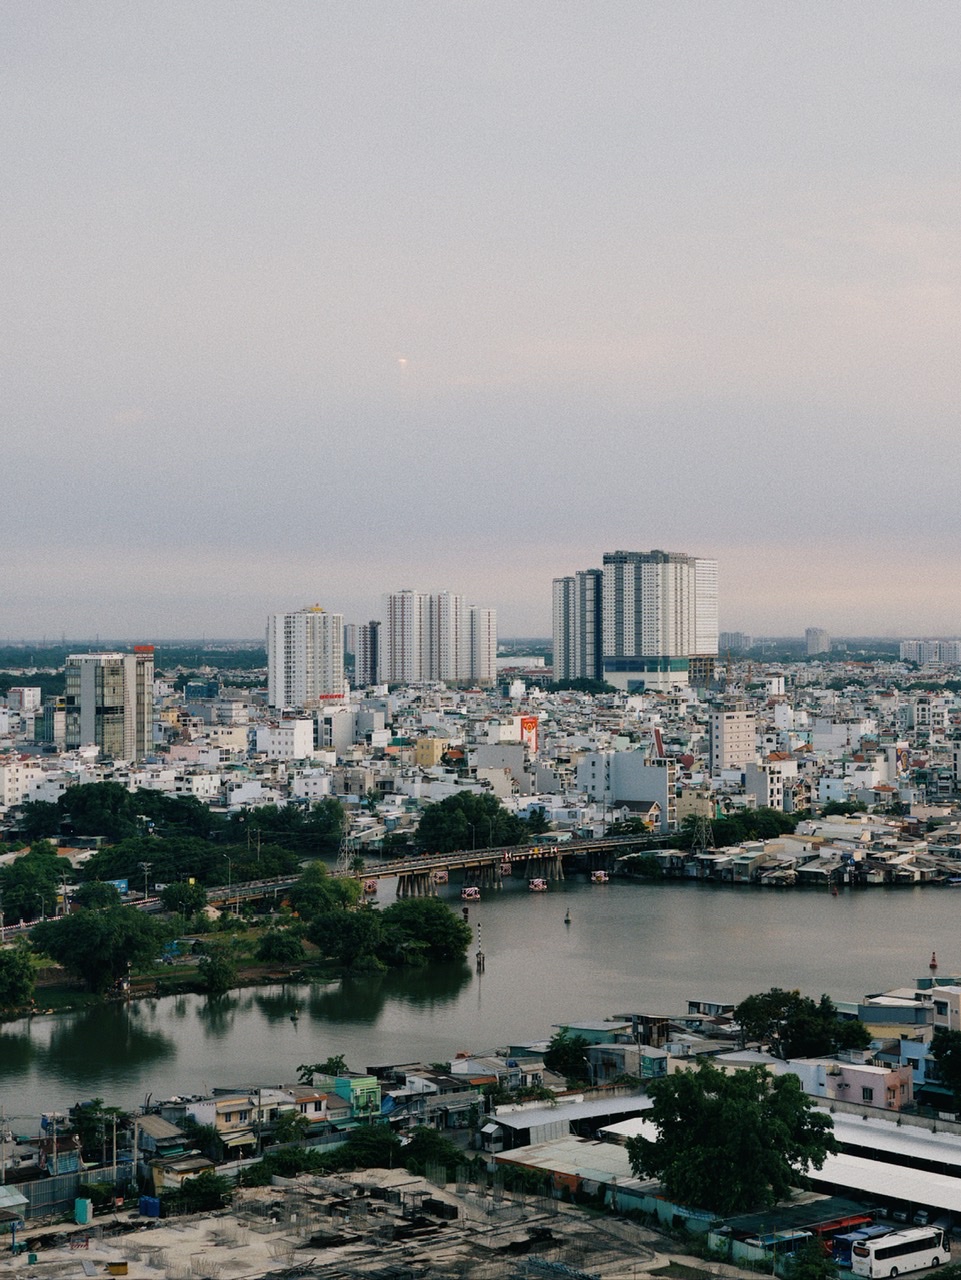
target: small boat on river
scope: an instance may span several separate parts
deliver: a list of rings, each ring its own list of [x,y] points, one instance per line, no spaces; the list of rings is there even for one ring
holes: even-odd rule
[[[608,883],[610,878],[609,873],[604,870],[593,870],[590,877],[591,883],[598,884]]]
[[[461,898],[463,901],[474,902],[480,901],[481,896],[480,889],[476,886],[467,886],[461,889]]]

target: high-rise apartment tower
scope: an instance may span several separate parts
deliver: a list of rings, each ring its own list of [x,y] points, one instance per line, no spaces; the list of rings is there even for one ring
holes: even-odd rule
[[[384,596],[383,643],[383,678],[394,683],[416,683],[426,681],[493,683],[496,672],[496,611],[465,604],[463,596],[448,592],[429,594],[407,589]]]
[[[154,647],[145,645],[135,647],[132,653],[113,652],[69,655],[65,667],[65,744],[67,750],[95,744],[101,753],[116,760],[131,761],[141,758],[151,751],[153,743],[153,709]]]
[[[338,613],[328,613],[317,604],[295,612],[271,615],[268,619],[267,634],[268,668],[268,704],[275,709],[301,709],[316,705],[320,699],[344,694],[344,617]]]

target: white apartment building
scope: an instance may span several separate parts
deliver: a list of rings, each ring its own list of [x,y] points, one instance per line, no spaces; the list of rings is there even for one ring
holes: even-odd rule
[[[591,800],[612,805],[637,805],[653,801],[659,808],[659,830],[663,835],[675,829],[677,824],[677,805],[676,792],[677,774],[676,763],[672,758],[650,756],[643,750],[586,752],[579,760],[576,769],[576,787]]]
[[[310,758],[314,753],[314,720],[307,718],[283,720],[279,722],[256,727],[256,751],[270,760],[301,760]]]
[[[710,757],[711,774],[716,775],[727,769],[744,769],[747,764],[757,762],[757,726],[755,713],[743,707],[729,708],[712,710],[709,721]]]
[[[471,606],[469,610],[471,661],[471,678],[473,682],[483,686],[491,686],[495,681],[497,670],[497,615],[495,609]]]
[[[614,551],[603,556],[602,610],[603,624],[603,679],[628,692],[644,689],[665,689],[688,683],[690,658],[717,656],[718,644],[717,562],[660,550],[645,552]]]
[[[7,704],[10,709],[24,714],[28,714],[38,711],[42,704],[42,691],[40,687],[11,686],[7,693]]]
[[[39,784],[44,775],[42,768],[36,762],[26,758],[5,755],[0,761],[0,807],[7,808],[18,805],[26,799],[34,787]]]
[[[434,595],[405,589],[384,597],[384,619],[380,637],[383,645],[381,676],[389,682],[409,684],[429,681],[493,683],[496,673],[496,610],[466,605],[462,595],[445,591]]]
[[[814,656],[831,651],[831,638],[828,632],[822,628],[812,627],[805,630],[805,638],[806,652],[808,656]]]
[[[336,613],[328,613],[317,604],[292,613],[277,614],[269,616],[267,630],[268,674],[268,704],[275,709],[301,709],[316,705],[322,699],[344,695],[343,639],[344,635],[343,615]]]
[[[784,811],[786,790],[793,803],[793,794],[792,787],[798,776],[797,762],[792,758],[780,758],[774,757],[759,762],[749,761],[744,768],[744,789],[746,794],[754,794],[756,806]]]

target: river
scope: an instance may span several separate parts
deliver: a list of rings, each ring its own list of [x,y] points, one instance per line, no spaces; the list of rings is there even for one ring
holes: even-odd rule
[[[136,1106],[146,1099],[206,1091],[216,1085],[268,1084],[296,1080],[296,1066],[342,1052],[352,1070],[389,1062],[444,1060],[461,1051],[549,1038],[553,1024],[634,1012],[683,1013],[689,998],[735,1001],[775,985],[849,1001],[926,975],[931,950],[937,950],[941,974],[961,973],[959,922],[961,891],[939,888],[843,890],[837,898],[815,890],[780,890],[684,883],[587,885],[580,876],[536,895],[518,881],[470,908],[471,925],[480,924],[487,969],[480,975],[468,964],[318,984],[250,988],[217,1000],[188,996],[113,1004],[71,1014],[40,1016],[0,1026],[0,1103],[24,1132],[39,1113],[95,1096],[112,1105]],[[445,889],[452,907],[460,911],[457,888]],[[390,888],[381,887],[381,902],[390,901]]]

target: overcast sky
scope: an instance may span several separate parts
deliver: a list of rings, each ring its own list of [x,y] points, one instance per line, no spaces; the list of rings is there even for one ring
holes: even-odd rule
[[[961,5],[951,2],[646,0],[212,0],[7,4],[0,53],[3,484],[0,502],[0,638],[258,636],[269,613],[318,602],[355,622],[377,615],[383,590],[449,588],[498,610],[501,635],[549,634],[551,578],[599,564],[604,550],[661,547],[719,559],[721,628],[788,635],[818,624],[837,634],[961,634],[959,258],[961,254]]]

